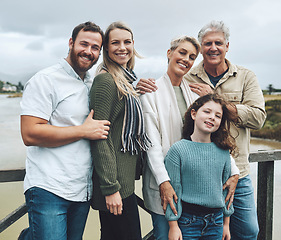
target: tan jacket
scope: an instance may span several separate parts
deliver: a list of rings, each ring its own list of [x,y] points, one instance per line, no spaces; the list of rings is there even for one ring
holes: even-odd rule
[[[240,171],[240,178],[247,176],[250,172],[249,161],[248,161],[250,141],[250,129],[258,129],[262,127],[266,117],[264,98],[255,74],[251,71],[243,67],[232,64],[226,59],[229,68],[228,72],[219,81],[215,88],[210,81],[208,76],[203,67],[203,61],[189,71],[184,78],[193,83],[203,83],[207,84],[217,93],[222,95],[227,100],[235,104],[238,112],[238,114],[242,121],[241,125],[238,130],[239,134],[236,141],[239,152],[238,156],[235,158],[236,164]],[[233,136],[237,135],[233,129]]]

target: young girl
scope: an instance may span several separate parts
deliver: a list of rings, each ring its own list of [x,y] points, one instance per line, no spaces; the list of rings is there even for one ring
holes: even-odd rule
[[[211,240],[230,239],[229,226],[229,217],[233,212],[233,206],[227,209],[225,201],[226,192],[223,192],[223,185],[230,175],[231,169],[230,154],[234,151],[236,147],[234,139],[229,132],[230,124],[237,122],[237,114],[229,109],[227,104],[221,97],[216,94],[209,94],[197,99],[189,108],[185,115],[185,121],[183,129],[183,139],[172,146],[169,150],[165,158],[165,165],[171,180],[172,185],[176,192],[179,199],[176,205],[178,213],[176,217],[169,206],[165,214],[170,226],[169,235],[169,239],[173,240],[184,239],[206,239]]]
[[[103,62],[98,70],[99,74],[95,78],[90,94],[90,108],[94,110],[94,119],[106,119],[111,122],[109,134],[106,140],[92,141],[91,148],[94,165],[93,182],[94,186],[93,193],[92,208],[99,210],[101,226],[101,240],[107,240],[117,239],[124,240],[141,240],[141,235],[138,209],[134,193],[136,166],[138,155],[141,150],[147,150],[150,145],[150,141],[144,132],[142,111],[137,94],[131,84],[136,78],[132,70],[134,66],[136,53],[134,46],[133,34],[129,27],[120,22],[114,22],[106,30],[104,39]]]

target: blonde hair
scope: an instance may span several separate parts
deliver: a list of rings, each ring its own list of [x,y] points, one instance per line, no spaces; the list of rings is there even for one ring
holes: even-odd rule
[[[125,23],[118,21],[119,22],[114,22],[108,26],[107,30],[106,30],[104,38],[103,57],[103,62],[98,66],[97,71],[97,73],[101,71],[104,66],[107,70],[112,76],[117,86],[118,90],[119,98],[122,99],[122,97],[128,95],[126,94],[131,94],[135,96],[139,95],[137,93],[124,74],[123,71],[118,64],[111,59],[108,54],[109,33],[113,30],[118,28],[119,29],[125,30],[131,33],[132,41],[133,39],[133,35],[132,31]],[[134,47],[133,51],[133,55],[132,58],[128,61],[127,66],[130,70],[134,70],[135,60],[135,56],[140,58],[140,56],[136,51]]]
[[[200,45],[198,41],[197,42],[196,38],[188,36],[182,36],[177,38],[176,38],[171,41],[170,46],[170,50],[173,51],[179,46],[179,44],[186,41],[186,42],[190,42],[195,48],[197,53],[196,55],[197,57],[200,51]]]

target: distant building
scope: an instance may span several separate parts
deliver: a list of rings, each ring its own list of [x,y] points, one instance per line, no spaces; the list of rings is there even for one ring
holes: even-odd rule
[[[5,92],[16,92],[17,91],[17,87],[6,83],[5,82],[2,88],[2,91]]]

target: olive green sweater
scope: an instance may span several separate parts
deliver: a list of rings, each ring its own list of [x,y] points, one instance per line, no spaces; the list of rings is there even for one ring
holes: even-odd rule
[[[111,122],[109,134],[107,140],[101,140],[91,141],[91,151],[94,165],[93,182],[93,189],[92,208],[99,210],[106,210],[105,197],[119,191],[123,200],[124,199],[134,193],[135,171],[136,169],[137,155],[132,155],[127,152],[125,153],[121,152],[122,144],[121,139],[123,122],[125,110],[125,99],[123,98],[120,100],[118,96],[118,90],[113,78],[109,73],[103,73],[96,76],[93,83],[90,93],[90,109],[94,109],[94,119],[101,120],[108,120]]]

